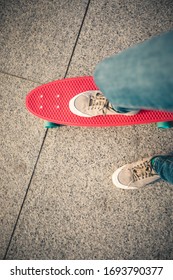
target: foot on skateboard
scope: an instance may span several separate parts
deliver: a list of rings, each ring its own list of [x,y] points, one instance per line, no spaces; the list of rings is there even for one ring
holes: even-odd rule
[[[42,85],[32,90],[26,97],[26,107],[31,113],[40,118],[56,124],[79,126],[92,127],[122,126],[152,123],[173,121],[173,112],[167,112],[148,110],[132,111],[127,113],[117,112],[115,110],[105,97],[102,96],[97,86],[95,85],[93,77],[88,76],[84,77],[69,78],[55,81]],[[75,112],[71,113],[79,102],[79,98],[87,100],[86,103],[90,102],[92,110],[82,112],[91,117],[83,117],[76,114],[76,110],[81,111],[77,108],[75,108]],[[90,92],[96,92],[95,97],[90,96]],[[88,92],[84,97],[85,92]]]
[[[119,114],[123,115],[130,116],[137,114],[139,110],[132,111],[125,113],[120,112],[114,109],[111,103],[106,98],[103,94],[103,93],[97,90],[93,90],[85,92],[84,92],[77,95],[72,98],[69,103],[69,107],[71,112],[76,115],[83,117],[91,117],[104,115],[115,115]]]

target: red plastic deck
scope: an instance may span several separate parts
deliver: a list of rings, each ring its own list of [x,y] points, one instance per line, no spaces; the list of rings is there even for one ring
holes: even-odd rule
[[[89,76],[82,77],[70,78],[54,81],[47,84],[42,85],[34,89],[27,95],[26,100],[26,106],[29,111],[36,116],[42,119],[52,122],[65,125],[78,126],[89,126],[93,127],[114,126],[120,126],[141,124],[145,124],[155,122],[160,122],[173,121],[173,113],[160,111],[144,110],[133,116],[115,115],[110,115],[93,117],[89,118],[81,117],[73,114],[69,109],[69,101],[76,95],[82,92],[99,89],[94,82],[93,77]]]

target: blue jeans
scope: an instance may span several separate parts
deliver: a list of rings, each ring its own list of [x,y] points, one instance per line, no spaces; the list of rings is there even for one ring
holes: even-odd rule
[[[167,156],[161,156],[155,157],[153,165],[153,168],[156,172],[163,180],[168,181],[168,182],[173,184],[173,156],[169,155]]]
[[[130,48],[114,56],[107,58],[97,65],[94,75],[94,79],[96,84],[115,108],[121,110],[122,107],[128,109],[152,109],[173,111],[173,30],[159,36],[151,38],[151,39]]]
[[[152,38],[142,43],[136,45],[116,55],[107,58],[97,65],[94,74],[94,79],[96,84],[106,97],[110,101],[114,107],[114,109],[120,112],[127,112],[132,110],[147,109],[158,110],[173,111],[173,30]],[[155,160],[153,167],[160,177],[173,184],[173,156],[167,157],[158,156]]]

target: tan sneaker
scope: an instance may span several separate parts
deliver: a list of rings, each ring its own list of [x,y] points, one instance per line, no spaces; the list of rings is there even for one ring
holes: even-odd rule
[[[154,182],[155,181],[160,179],[160,176],[154,171],[151,162],[151,156],[150,158],[146,158],[140,161],[131,164],[127,164],[119,168],[113,173],[112,178],[113,183],[116,187],[124,189],[138,189],[147,185]]]
[[[81,93],[77,95],[70,100],[69,105],[70,111],[76,115],[83,117],[90,117],[104,115],[108,115],[121,114],[129,116],[137,113],[140,111],[131,111],[127,113],[121,113],[117,111],[114,110],[112,105],[104,96],[101,92],[97,90],[92,90],[94,91],[89,91]]]

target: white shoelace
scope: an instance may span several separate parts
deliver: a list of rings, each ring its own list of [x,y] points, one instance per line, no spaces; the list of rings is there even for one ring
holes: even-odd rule
[[[146,161],[142,163],[141,164],[134,167],[133,167],[131,171],[132,173],[133,182],[143,179],[154,176],[155,174],[156,176],[156,174],[153,169],[150,162],[148,161]]]
[[[112,109],[111,103],[99,92],[97,93],[93,96],[91,96],[89,97],[89,101],[88,106],[89,110],[95,110],[102,111],[103,115],[106,115],[107,111],[111,109]]]

